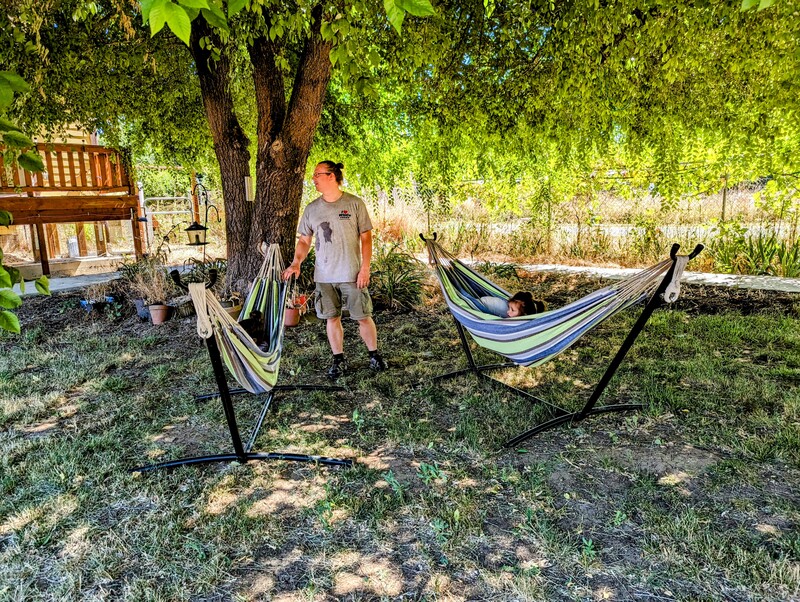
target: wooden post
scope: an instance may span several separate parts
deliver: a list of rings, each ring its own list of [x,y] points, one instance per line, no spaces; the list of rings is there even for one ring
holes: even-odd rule
[[[724,222],[726,218],[726,208],[727,192],[728,188],[727,184],[728,182],[728,178],[727,173],[724,177],[724,181],[722,201],[721,217],[721,221]]]
[[[61,255],[60,241],[56,224],[46,224],[45,226],[47,237],[46,245],[44,244],[41,245],[43,249],[49,249],[50,254],[54,257],[60,257]]]
[[[40,251],[40,246],[38,240],[37,230],[35,225],[31,224],[28,226],[30,234],[32,255],[33,255],[34,261],[40,261],[41,256]]]
[[[86,235],[84,227],[84,223],[80,222],[76,224],[76,233],[78,245],[79,253],[79,257],[86,257],[88,254],[87,250],[87,246]]]
[[[43,275],[48,276],[50,275],[50,270],[48,256],[48,249],[44,226],[40,223],[36,223],[36,228],[40,257],[40,261]]]
[[[105,227],[105,223],[94,222],[94,229],[96,245],[96,250],[98,257],[104,256],[108,255]]]
[[[131,209],[131,221],[135,255],[137,260],[142,258],[144,254],[144,250],[141,232],[141,224],[138,219],[139,217],[139,211]]]

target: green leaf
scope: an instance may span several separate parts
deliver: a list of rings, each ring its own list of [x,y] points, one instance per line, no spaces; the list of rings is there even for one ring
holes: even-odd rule
[[[15,73],[8,71],[0,71],[0,79],[5,80],[13,91],[18,93],[30,91],[30,87],[24,80],[24,79]]]
[[[742,12],[749,10],[754,7],[759,3],[759,0],[743,0],[740,11],[741,10]]]
[[[3,140],[6,145],[13,148],[27,148],[34,145],[33,141],[29,137],[22,133],[17,131],[12,131],[3,133]]]
[[[229,18],[235,15],[241,11],[247,4],[248,0],[230,0],[228,6],[228,16]]]
[[[186,7],[184,9],[190,21],[194,21],[195,18],[199,15],[201,11],[200,9],[190,8]]]
[[[379,53],[375,50],[371,50],[369,53],[369,60],[371,64],[371,65],[376,67],[380,65],[381,63],[381,57]]]
[[[22,299],[13,291],[9,289],[0,289],[0,308],[10,309],[14,309],[18,307],[22,304]]]
[[[20,324],[18,319],[16,315],[11,312],[4,310],[0,310],[0,329],[19,334],[20,332]]]
[[[3,80],[0,80],[0,110],[1,110],[9,106],[13,101],[13,91],[9,85]]]
[[[208,9],[204,9],[201,11],[207,22],[211,25],[227,32],[230,30],[225,15],[219,7],[213,3],[209,3]]]
[[[429,0],[395,0],[398,7],[417,17],[424,17],[436,14],[435,10]]]
[[[191,8],[198,9],[208,9],[209,7],[207,0],[178,0],[178,4],[183,5],[181,6]]]
[[[775,0],[761,0],[759,4],[758,10],[760,11],[765,9],[773,5]]]
[[[153,0],[149,15],[149,22],[151,30],[151,37],[154,36],[162,29],[166,22],[167,14],[165,7],[169,0]]]
[[[7,119],[0,117],[0,131],[4,132],[11,131],[21,131],[21,129],[14,123]]]
[[[397,5],[396,0],[384,0],[384,7],[386,11],[389,22],[394,28],[398,34],[402,34],[401,28],[405,15],[405,11]]]
[[[172,32],[188,46],[191,29],[191,21],[185,10],[180,6],[171,2],[164,4],[164,10],[166,17],[166,21]]]
[[[0,226],[8,226],[13,224],[13,216],[9,211],[0,209]]]
[[[0,288],[10,288],[13,286],[10,275],[4,266],[0,266]]]
[[[34,282],[36,290],[43,295],[50,295],[49,282],[48,278],[46,276],[42,276]]]
[[[148,22],[151,9],[153,5],[156,0],[140,0],[142,19],[143,24],[146,24]]]
[[[23,281],[20,271],[16,268],[12,266],[3,266],[8,273],[12,283],[12,286],[18,283],[22,283]]]
[[[44,166],[42,157],[34,151],[28,151],[18,156],[18,162],[23,169],[30,172],[39,173],[44,171]]]

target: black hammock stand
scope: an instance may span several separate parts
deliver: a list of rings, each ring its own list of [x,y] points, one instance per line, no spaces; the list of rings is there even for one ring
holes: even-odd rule
[[[205,342],[213,370],[218,392],[195,396],[195,402],[220,397],[233,447],[233,453],[221,453],[202,456],[184,458],[133,468],[130,472],[147,472],[184,466],[236,461],[240,462],[277,460],[312,463],[329,466],[350,468],[353,464],[353,460],[283,452],[252,452],[254,445],[276,393],[280,391],[316,390],[323,391],[344,391],[341,386],[295,385],[276,385],[267,392],[259,415],[251,431],[247,444],[243,444],[236,417],[232,396],[249,392],[242,388],[230,388],[226,378],[223,362],[215,336],[208,337]],[[177,270],[173,270],[170,275],[174,282],[183,290],[188,290],[187,286],[183,283]],[[217,278],[217,270],[209,270],[209,282],[205,284],[207,289],[213,286]]]
[[[520,367],[512,362],[508,362],[479,365],[475,360],[469,345],[465,329],[453,314],[453,317],[463,351],[469,365],[465,368],[434,377],[435,382],[471,373],[479,379],[504,388],[535,403],[548,407],[554,417],[523,432],[505,442],[502,447],[512,448],[538,434],[562,425],[579,423],[590,416],[608,413],[638,411],[643,409],[643,405],[630,403],[595,406],[651,316],[656,309],[666,304],[663,295],[673,278],[676,267],[677,255],[680,245],[675,243],[670,250],[671,265],[654,292],[645,305],[639,317],[614,356],[583,407],[575,412],[571,412],[551,402],[545,400],[490,376],[486,372],[507,368]],[[688,256],[689,260],[695,258],[705,247],[699,243]],[[420,233],[422,240],[427,242],[426,238]],[[436,232],[431,238],[436,241]]]

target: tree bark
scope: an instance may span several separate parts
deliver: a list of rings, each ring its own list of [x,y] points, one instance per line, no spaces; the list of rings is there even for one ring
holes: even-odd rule
[[[246,201],[244,178],[249,175],[249,140],[242,129],[234,111],[234,104],[229,84],[230,76],[230,60],[227,49],[223,47],[220,59],[214,62],[208,49],[200,47],[200,39],[206,36],[218,47],[222,46],[220,40],[200,15],[193,23],[190,41],[190,49],[196,65],[204,106],[214,145],[214,150],[219,164],[226,219],[226,234],[228,265],[227,272],[227,286],[234,290],[243,290],[242,280],[250,281],[254,274],[251,257],[258,252],[249,247],[249,236],[253,219],[253,204]]]
[[[312,22],[310,35],[306,42],[297,70],[288,110],[286,106],[283,80],[274,62],[274,47],[264,39],[257,40],[251,50],[258,111],[258,148],[256,160],[256,213],[250,235],[251,245],[264,240],[279,242],[285,262],[289,263],[293,257],[306,164],[321,115],[325,95],[331,75],[330,51],[333,44],[322,40],[320,33],[322,18],[322,8],[318,6],[312,10]]]

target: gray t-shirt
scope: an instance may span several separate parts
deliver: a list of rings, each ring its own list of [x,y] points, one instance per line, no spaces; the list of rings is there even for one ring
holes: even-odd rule
[[[314,278],[316,282],[327,283],[355,282],[361,265],[360,234],[372,230],[373,226],[363,200],[345,191],[336,202],[327,202],[321,196],[306,206],[297,230],[303,236],[314,235],[316,257]]]

